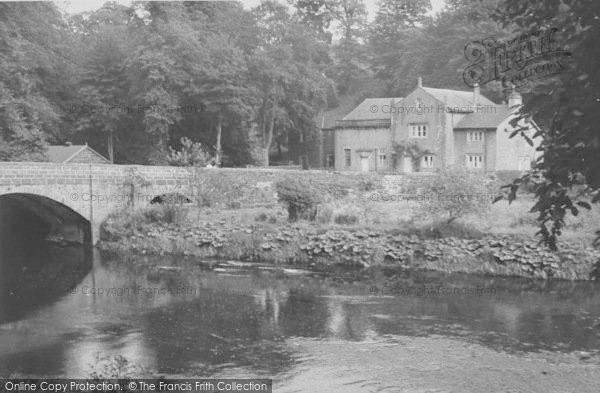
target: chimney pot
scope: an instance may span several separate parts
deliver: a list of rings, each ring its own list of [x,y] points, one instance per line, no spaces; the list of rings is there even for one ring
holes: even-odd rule
[[[418,87],[422,87],[422,78],[420,77],[418,77]]]
[[[480,93],[480,87],[478,83],[475,83],[473,91],[473,104],[476,108],[478,106],[478,102]]]
[[[513,84],[511,93],[509,94],[508,101],[508,108],[513,108],[522,105],[522,98],[521,94],[516,91],[514,86]]]

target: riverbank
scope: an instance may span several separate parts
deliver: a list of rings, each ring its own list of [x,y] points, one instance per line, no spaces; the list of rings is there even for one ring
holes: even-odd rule
[[[102,251],[123,254],[131,253],[151,255],[178,255],[194,257],[205,260],[234,260],[296,266],[316,271],[324,272],[342,269],[359,270],[377,267],[404,269],[424,269],[437,271],[526,277],[542,279],[591,280],[597,272],[596,263],[600,258],[600,252],[573,240],[561,241],[559,252],[554,252],[539,244],[537,239],[520,235],[481,234],[475,238],[471,236],[446,236],[438,231],[418,230],[414,228],[382,229],[335,226],[325,226],[308,222],[289,224],[262,222],[245,223],[222,220],[174,223],[150,222],[138,222],[124,229],[109,220],[102,228],[102,236],[98,246]]]

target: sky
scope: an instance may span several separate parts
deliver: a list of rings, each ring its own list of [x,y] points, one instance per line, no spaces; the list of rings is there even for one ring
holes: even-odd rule
[[[95,10],[101,7],[107,0],[74,0],[70,1],[60,0],[54,0],[58,7],[70,13],[76,13]],[[364,0],[369,14],[369,18],[374,17],[377,7],[377,0]],[[440,11],[444,4],[444,0],[431,0],[433,14]],[[245,8],[249,9],[259,4],[261,0],[238,0],[243,4]],[[132,1],[130,0],[118,0],[117,2],[128,6]],[[285,2],[285,0],[281,0],[280,1]]]

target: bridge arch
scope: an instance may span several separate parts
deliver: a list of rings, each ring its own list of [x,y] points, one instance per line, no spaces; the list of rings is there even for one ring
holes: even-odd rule
[[[26,247],[35,247],[35,244],[53,238],[57,240],[80,243],[88,245],[91,239],[91,226],[87,218],[63,203],[47,196],[35,193],[19,192],[12,192],[0,194],[0,249],[3,253],[12,252],[23,252]]]

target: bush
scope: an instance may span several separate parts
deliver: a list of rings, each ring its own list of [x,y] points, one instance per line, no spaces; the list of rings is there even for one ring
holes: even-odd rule
[[[334,221],[336,224],[345,225],[353,225],[358,223],[358,217],[352,214],[339,214],[335,216]]]
[[[133,234],[136,228],[135,227],[137,222],[136,218],[140,214],[127,208],[110,213],[104,222],[102,222],[100,226],[100,240],[109,241],[115,241],[127,235]]]
[[[175,224],[182,223],[187,218],[188,212],[188,208],[175,203],[171,204],[165,204],[154,206],[139,211],[143,224],[154,223],[166,223]]]
[[[425,197],[417,210],[418,216],[431,220],[438,220],[444,217],[448,223],[469,214],[480,215],[489,209],[492,203],[490,196],[492,192],[489,179],[482,173],[459,167],[442,168],[433,175],[422,191]]]
[[[317,207],[321,202],[318,191],[309,182],[295,178],[288,177],[275,183],[279,202],[284,205],[288,212],[288,219],[291,223],[301,218],[311,221],[315,220],[317,211]]]
[[[195,168],[190,168],[190,179],[195,199],[197,203],[198,207],[218,207],[236,209],[240,208],[243,204],[244,194],[254,187],[249,180],[235,173],[227,173],[215,168]]]
[[[330,206],[326,205],[322,205],[318,210],[316,220],[321,224],[327,224],[332,221],[331,220],[333,215],[333,210]]]
[[[263,222],[267,221],[268,217],[266,213],[262,212],[256,216],[255,219],[256,222]]]
[[[444,221],[437,221],[427,228],[422,235],[435,238],[446,238],[450,237],[466,239],[480,239],[483,237],[483,233],[479,230],[473,227],[457,221],[450,222]]]
[[[381,179],[376,175],[359,175],[358,190],[364,192],[373,191],[381,187]]]
[[[180,139],[181,148],[180,150],[176,150],[169,146],[169,154],[167,158],[169,165],[176,166],[204,166],[212,160],[212,158],[201,144],[197,142],[193,142],[188,138],[184,137]]]

